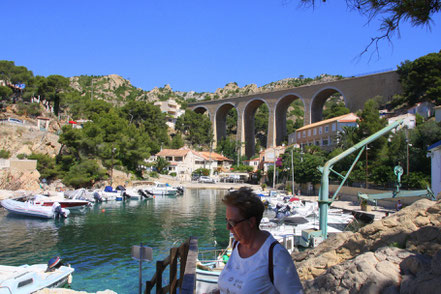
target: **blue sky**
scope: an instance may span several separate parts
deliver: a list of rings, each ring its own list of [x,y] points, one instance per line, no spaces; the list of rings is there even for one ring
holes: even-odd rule
[[[357,58],[373,36],[378,35],[378,20],[367,25],[367,20],[356,12],[348,10],[344,1],[329,1],[319,4],[315,9],[300,7],[297,0],[252,0],[221,1],[203,0],[83,1],[3,1],[0,22],[0,59],[15,61],[16,65],[22,65],[33,71],[35,75],[59,74],[65,76],[118,74],[130,80],[134,86],[147,90],[169,84],[175,90],[185,91],[212,92],[230,82],[237,82],[241,87],[253,83],[259,86],[282,79],[296,76],[314,77],[323,73],[349,76],[396,68],[403,60],[412,60],[429,53],[441,50],[441,14],[435,15],[431,30],[406,24],[401,27],[401,38],[394,37],[392,45],[385,41],[380,44],[379,58],[370,54]]]

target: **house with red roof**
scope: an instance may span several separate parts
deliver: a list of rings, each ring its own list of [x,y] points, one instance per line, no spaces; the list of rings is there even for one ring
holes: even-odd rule
[[[344,115],[324,120],[304,126],[296,130],[296,132],[290,135],[288,141],[289,145],[294,144],[298,144],[301,148],[307,146],[315,145],[320,147],[326,150],[331,150],[335,148],[337,143],[337,137],[338,133],[342,131],[344,127],[358,127],[357,121],[358,117],[353,113],[349,113]]]
[[[222,155],[214,152],[208,152],[204,151],[200,152],[183,147],[179,149],[163,149],[155,155],[155,159],[161,157],[167,160],[170,164],[168,168],[169,173],[176,173],[177,176],[183,180],[190,180],[192,172],[200,168],[204,168],[209,169],[211,174],[216,171],[229,170],[233,162],[233,161]]]

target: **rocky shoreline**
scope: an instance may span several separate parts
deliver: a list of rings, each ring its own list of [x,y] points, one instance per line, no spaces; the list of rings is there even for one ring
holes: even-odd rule
[[[293,258],[297,266],[301,280],[304,281],[305,293],[425,293],[439,293],[441,286],[441,201],[434,202],[423,198],[402,210],[362,228],[357,233],[345,232],[328,239],[316,248],[293,254]]]

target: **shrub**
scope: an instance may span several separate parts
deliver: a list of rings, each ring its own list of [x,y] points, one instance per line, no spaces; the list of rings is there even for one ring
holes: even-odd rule
[[[149,176],[152,178],[159,178],[159,176],[157,172],[153,171],[149,173]]]
[[[2,158],[6,159],[10,158],[10,152],[6,150],[2,149],[1,151],[0,149],[0,158]]]
[[[172,172],[171,174],[170,172],[170,176],[175,177],[177,176],[177,173],[176,172]]]
[[[24,159],[28,158],[27,157],[27,154],[21,153],[17,155],[17,158],[21,160]]]

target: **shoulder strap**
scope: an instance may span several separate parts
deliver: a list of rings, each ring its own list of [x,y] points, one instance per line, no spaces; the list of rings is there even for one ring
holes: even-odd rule
[[[268,270],[271,283],[274,284],[274,273],[273,256],[274,246],[280,243],[277,241],[275,241],[270,245],[269,250],[269,257]]]
[[[238,241],[234,240],[233,243],[232,251],[233,250],[236,248]]]

